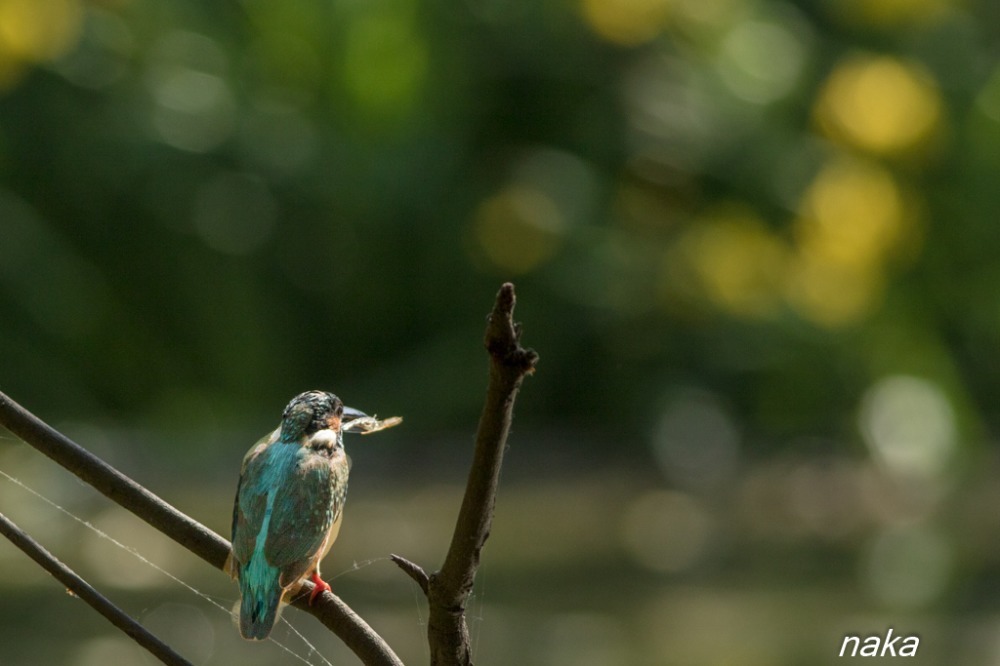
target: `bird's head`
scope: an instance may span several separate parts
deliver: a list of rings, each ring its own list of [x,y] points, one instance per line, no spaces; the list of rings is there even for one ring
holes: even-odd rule
[[[315,390],[302,393],[292,399],[283,412],[281,428],[281,437],[287,441],[295,441],[304,436],[310,436],[322,430],[329,429],[335,431],[339,431],[344,408],[343,404],[337,396],[328,392]]]

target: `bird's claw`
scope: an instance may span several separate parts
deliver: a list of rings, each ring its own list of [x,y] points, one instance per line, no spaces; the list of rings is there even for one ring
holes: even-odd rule
[[[323,581],[318,572],[314,572],[310,579],[313,583],[314,587],[310,595],[309,601],[309,605],[312,606],[316,598],[325,591],[332,591],[331,587],[327,582]]]

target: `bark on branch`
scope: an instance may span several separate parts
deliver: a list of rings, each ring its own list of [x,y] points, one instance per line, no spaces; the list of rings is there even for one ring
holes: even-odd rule
[[[490,533],[501,466],[511,423],[515,399],[524,377],[534,372],[538,357],[535,351],[520,346],[521,327],[513,319],[515,296],[513,284],[505,283],[498,293],[486,329],[485,344],[490,360],[487,393],[477,432],[474,456],[462,504],[450,546],[440,570],[428,575],[417,565],[395,554],[392,559],[425,591],[429,605],[428,636],[432,666],[469,666],[472,662],[465,610],[479,564],[482,549]]]

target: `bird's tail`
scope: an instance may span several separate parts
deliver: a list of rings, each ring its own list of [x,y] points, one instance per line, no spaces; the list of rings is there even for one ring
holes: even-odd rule
[[[283,591],[279,583],[279,570],[270,566],[254,567],[251,560],[251,565],[242,569],[240,576],[241,600],[239,618],[239,629],[243,639],[254,640],[262,640],[268,637],[276,621],[278,609]]]

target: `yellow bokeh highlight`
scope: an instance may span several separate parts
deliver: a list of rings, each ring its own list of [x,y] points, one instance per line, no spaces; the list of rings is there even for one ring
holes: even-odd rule
[[[636,46],[647,42],[658,36],[662,30],[672,8],[672,0],[581,0],[581,10],[584,18],[594,33],[609,42],[623,46]]]
[[[28,65],[53,60],[66,53],[75,46],[82,30],[83,9],[79,0],[0,0],[0,90],[11,88],[19,82]]]
[[[691,274],[699,290],[719,308],[737,316],[760,317],[770,315],[780,306],[789,256],[789,245],[770,230],[751,212],[742,210],[729,210],[716,213],[696,223],[686,236],[679,241],[678,252],[668,258],[668,263],[679,260]],[[674,267],[667,265],[667,271],[673,271]]]
[[[855,159],[837,158],[824,167],[804,194],[794,228],[797,252],[790,268],[787,295],[790,304],[804,317],[825,327],[839,327],[860,321],[880,304],[885,286],[885,265],[894,254],[914,241],[915,227],[906,197],[890,173],[879,165]]]
[[[790,240],[772,230],[750,208],[731,206],[699,218],[665,255],[661,282],[665,296],[707,302],[719,310],[741,318],[766,318],[789,307],[805,320],[825,328],[839,328],[861,322],[883,304],[889,270],[897,260],[910,258],[919,246],[918,206],[911,192],[902,188],[888,170],[874,162],[837,155],[819,171],[801,197]]]
[[[41,62],[55,59],[74,46],[80,34],[82,23],[82,9],[79,0],[0,0],[0,50],[6,57],[31,62]]]
[[[886,56],[855,56],[837,66],[824,85],[818,99],[816,115],[821,128],[830,137],[878,155],[887,155],[915,148],[931,137],[941,121],[942,101],[935,81],[923,68]]]
[[[866,267],[881,262],[886,253],[899,244],[904,232],[904,205],[903,196],[892,175],[882,167],[862,161],[844,159],[835,161],[822,169],[806,192],[802,202],[799,219],[795,222],[795,233],[801,251],[846,266]]]
[[[477,252],[482,254],[489,262],[506,273],[518,275],[528,273],[541,265],[553,256],[561,243],[565,227],[564,217],[553,199],[543,191],[530,187],[512,186],[483,202],[477,209],[473,223],[473,236]]]

